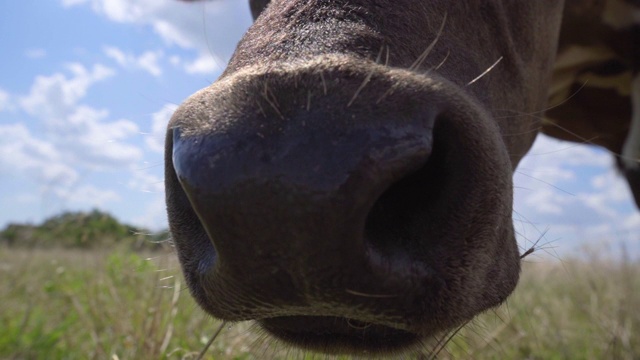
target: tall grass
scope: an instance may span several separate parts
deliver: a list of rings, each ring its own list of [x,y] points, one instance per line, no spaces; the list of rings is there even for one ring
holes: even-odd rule
[[[12,250],[0,249],[0,359],[194,359],[219,325],[196,306],[185,288],[173,254],[140,255],[124,251]],[[437,357],[445,359],[640,359],[640,264],[626,260],[617,262],[595,256],[587,260],[546,261],[525,264],[520,286],[504,306],[482,315],[460,331]],[[315,357],[277,345],[247,323],[226,326],[207,354],[208,359],[294,359]]]
[[[592,255],[589,259],[557,261],[551,264],[547,261],[538,263],[525,263],[521,281],[514,293],[502,307],[484,314],[460,332],[447,347],[447,354],[441,358],[573,359],[640,359],[640,264],[624,260],[619,262]]]
[[[57,359],[147,359],[187,357],[200,347],[200,338],[211,328],[212,320],[199,310],[182,287],[175,264],[167,253],[148,260],[142,256],[122,251],[110,253],[64,250],[1,250],[0,255],[0,295],[1,301],[0,326],[0,358]]]

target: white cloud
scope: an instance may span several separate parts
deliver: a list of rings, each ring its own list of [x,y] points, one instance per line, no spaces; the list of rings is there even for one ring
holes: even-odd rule
[[[38,204],[38,201],[41,200],[36,194],[32,193],[19,193],[14,196],[12,202],[23,204],[27,204],[34,205]]]
[[[531,208],[540,213],[554,214],[559,215],[563,213],[563,206],[569,201],[564,197],[558,197],[552,189],[546,188],[541,189],[532,193],[524,199],[524,203]]]
[[[91,185],[83,185],[76,188],[60,188],[56,189],[55,193],[57,197],[64,199],[68,206],[72,206],[92,208],[103,208],[108,203],[120,201],[123,199],[114,191],[101,189]]]
[[[618,230],[634,227],[640,232],[640,222],[635,215],[635,207],[631,205],[632,197],[625,181],[615,170],[613,158],[610,154],[599,148],[555,140],[541,135],[536,141],[529,155],[524,158],[514,176],[515,191],[514,218],[525,219],[516,226],[526,237],[535,239],[548,229],[545,238],[549,240],[561,240],[555,244],[565,249],[574,249],[589,240],[599,240],[614,237]],[[528,220],[536,221],[536,224],[527,224]]]
[[[593,177],[590,182],[593,188],[603,192],[610,201],[621,202],[628,200],[631,194],[627,184],[623,181],[620,181],[622,178],[618,172],[612,169],[605,173]]]
[[[623,224],[625,229],[630,230],[635,230],[637,235],[640,231],[640,212],[634,212],[623,219]]]
[[[85,97],[90,86],[113,75],[115,71],[100,64],[94,65],[91,71],[79,64],[71,64],[66,67],[72,76],[56,73],[50,76],[38,76],[34,82],[28,95],[20,99],[20,105],[24,111],[37,118],[43,123],[48,140],[72,163],[81,166],[85,166],[93,169],[120,168],[130,167],[142,158],[142,150],[125,142],[130,137],[139,134],[138,126],[127,120],[108,121],[109,111],[102,109],[97,109],[78,103]]]
[[[197,46],[193,38],[190,37],[188,33],[185,32],[179,27],[175,24],[171,22],[166,20],[158,19],[153,24],[154,29],[158,35],[162,38],[169,44],[175,44],[183,48],[196,48]]]
[[[580,172],[586,169],[595,169],[604,174],[607,170],[612,169],[613,161],[610,155],[596,148],[558,140],[542,135],[537,139],[528,155],[522,160],[513,177],[517,187],[516,192],[525,193],[543,188],[547,191],[552,189],[559,196],[564,197],[568,196],[574,198],[577,192],[571,187],[581,179]],[[618,179],[610,174],[599,181],[612,181]]]
[[[140,67],[154,76],[159,76],[162,74],[162,70],[158,64],[159,59],[161,59],[163,55],[162,52],[155,52],[147,51],[137,58],[137,62]]]
[[[153,8],[158,6],[158,3],[162,3],[162,1],[148,1],[144,0],[140,1],[114,0],[62,0],[61,2],[64,7],[69,7],[78,5],[89,4],[91,5],[93,11],[104,15],[113,21],[122,22],[135,22],[147,13],[149,12],[153,12]]]
[[[139,214],[141,215],[133,219],[134,223],[153,231],[163,230],[167,228],[167,224],[166,205],[163,197],[159,197],[146,206],[146,209]],[[166,237],[168,238],[171,236],[167,233]]]
[[[163,58],[164,55],[162,51],[147,51],[136,57],[135,55],[127,54],[118,48],[113,46],[105,46],[103,50],[106,55],[116,61],[121,67],[128,69],[139,69],[147,72],[152,75],[157,77],[162,75],[162,69],[158,62]]]
[[[536,140],[531,150],[523,161],[526,165],[537,165],[542,162],[546,166],[550,168],[555,168],[568,165],[581,166],[608,166],[612,164],[612,159],[605,151],[594,151],[595,148],[576,143],[568,142],[554,139],[547,136],[541,135]]]
[[[205,74],[212,73],[216,71],[222,71],[226,64],[226,62],[212,54],[202,54],[194,60],[190,62],[185,62],[184,67],[185,71],[190,74]]]
[[[103,208],[110,203],[122,201],[122,197],[114,190],[86,183],[86,178],[91,172],[88,165],[79,163],[79,159],[75,159],[56,142],[49,139],[39,139],[23,124],[0,125],[0,138],[4,139],[0,144],[0,154],[7,154],[0,157],[0,178],[7,180],[12,179],[18,183],[27,182],[28,193],[17,193],[10,198],[10,206],[18,206],[25,205],[31,207],[35,205],[47,208],[57,210],[75,208]]]
[[[65,150],[76,159],[77,163],[93,169],[116,169],[129,168],[142,158],[142,151],[138,147],[124,143],[129,137],[139,134],[139,130],[136,124],[128,120],[121,119],[107,122],[108,112],[104,110],[98,110],[85,106],[78,106],[70,116],[64,127],[58,126],[55,136],[59,147]]]
[[[153,151],[159,153],[164,153],[164,144],[167,125],[177,106],[170,104],[166,104],[163,108],[153,114],[152,119],[151,132],[145,140],[148,148]]]
[[[162,161],[154,164],[149,164],[147,167],[133,171],[132,176],[127,184],[128,188],[147,194],[149,201],[145,207],[138,214],[133,220],[134,223],[147,228],[157,230],[162,229],[166,229],[167,223],[166,206],[164,196],[164,180],[162,176],[153,174],[157,168],[163,168]]]
[[[8,155],[0,157],[0,172],[13,176],[23,174],[27,179],[31,179],[38,183],[50,186],[57,186],[68,187],[78,180],[78,173],[73,167],[66,164],[63,156],[52,143],[35,138],[23,124],[0,125],[0,136],[3,140],[0,144],[0,153]]]
[[[16,178],[22,178],[33,183],[38,186],[37,194],[29,194],[29,198],[23,196],[23,200],[32,202],[44,196],[53,196],[69,206],[94,207],[102,207],[107,203],[121,200],[120,196],[113,190],[103,189],[90,185],[82,184],[80,173],[97,164],[91,164],[86,160],[93,157],[95,162],[100,155],[90,154],[85,154],[81,157],[65,149],[56,141],[38,139],[30,132],[24,124],[11,124],[7,125],[0,125],[0,138],[4,139],[0,144],[0,153],[10,155],[0,157],[0,175]]]
[[[29,49],[25,51],[25,56],[30,59],[40,59],[46,57],[47,53],[45,49],[39,48],[32,48],[34,49]]]
[[[63,5],[63,6],[67,7],[81,4],[85,3],[89,0],[63,0],[61,1]]]
[[[107,79],[115,74],[113,70],[100,64],[94,65],[92,70],[90,71],[80,64],[76,63],[71,63],[66,66],[72,76],[69,78],[65,75],[61,73],[56,73],[50,76],[37,76],[31,87],[30,94],[20,99],[19,103],[24,110],[31,115],[38,116],[44,118],[66,118],[69,113],[80,99],[86,96],[86,92],[90,86],[97,82]]]
[[[148,168],[142,169],[138,169],[133,171],[133,176],[126,185],[131,189],[132,189],[147,193],[164,194],[164,179],[155,175],[150,173],[148,170],[155,166],[161,167],[164,165],[161,163],[157,163],[159,164],[152,165]]]
[[[169,61],[172,65],[177,66],[178,66],[182,63],[182,59],[178,56],[176,55],[172,55],[169,59]]]
[[[116,61],[120,65],[124,67],[128,65],[132,62],[135,62],[135,57],[130,56],[132,55],[127,56],[123,51],[116,47],[110,46],[106,46],[102,49],[106,55]]]
[[[0,112],[3,111],[12,109],[13,107],[10,101],[10,94],[2,89],[0,89]]]
[[[74,63],[66,65],[66,71],[36,77],[27,95],[15,97],[22,116],[31,115],[23,123],[0,125],[0,153],[9,155],[0,157],[0,171],[2,175],[34,183],[38,190],[34,191],[40,199],[50,198],[47,203],[61,204],[65,207],[102,207],[106,204],[122,200],[116,191],[85,182],[96,173],[100,174],[132,171],[137,167],[143,156],[142,148],[132,144],[133,137],[139,136],[140,132],[135,122],[124,119],[111,119],[107,109],[97,109],[83,103],[92,86],[111,77],[116,72],[98,63],[88,68],[80,64]]]
[[[224,63],[229,59],[236,45],[242,34],[251,23],[250,14],[247,1],[231,0],[204,2],[197,4],[190,4],[173,0],[169,1],[149,0],[61,0],[62,6],[67,7],[83,5],[90,6],[93,11],[115,22],[143,25],[149,26],[167,45],[196,50],[198,54],[194,60],[184,62],[185,70],[191,73],[210,73],[220,70],[219,64]],[[216,48],[216,54],[211,55],[211,48]]]
[[[593,193],[582,193],[578,195],[578,200],[585,206],[592,209],[592,210],[601,215],[604,219],[611,218],[615,218],[618,214],[617,210],[611,206],[610,200],[605,193],[599,192]]]

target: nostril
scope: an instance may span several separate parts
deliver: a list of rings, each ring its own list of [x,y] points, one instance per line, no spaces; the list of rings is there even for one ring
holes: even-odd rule
[[[426,228],[433,225],[433,219],[441,205],[446,199],[446,193],[447,183],[450,179],[451,165],[447,161],[449,151],[445,140],[438,135],[438,124],[433,131],[433,146],[431,154],[422,167],[397,181],[387,188],[375,202],[368,214],[365,223],[365,239],[375,250],[388,255],[402,253],[409,255],[420,248],[424,248],[431,239],[421,237],[420,234],[433,233]]]

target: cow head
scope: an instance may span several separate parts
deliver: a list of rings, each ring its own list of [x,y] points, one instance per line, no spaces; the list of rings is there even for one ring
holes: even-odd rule
[[[241,41],[224,74],[215,83],[190,97],[175,113],[168,128],[166,146],[166,192],[171,231],[189,289],[201,307],[214,316],[229,321],[256,320],[268,333],[295,345],[328,353],[369,351],[384,354],[408,349],[468,321],[475,315],[504,301],[518,281],[520,261],[512,224],[512,172],[533,141],[539,126],[535,113],[544,108],[561,12],[562,1],[510,2],[506,1],[322,0],[273,0],[252,2],[254,15],[263,11]]]

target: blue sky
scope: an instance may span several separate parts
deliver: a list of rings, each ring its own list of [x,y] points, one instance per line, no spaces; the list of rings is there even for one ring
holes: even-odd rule
[[[168,0],[23,0],[0,3],[0,197],[0,228],[11,222],[36,222],[63,210],[88,210],[96,207],[111,212],[123,221],[157,230],[166,227],[163,197],[162,143],[166,124],[176,106],[191,94],[217,78],[242,34],[251,23],[247,1],[227,0],[194,5]],[[540,244],[556,247],[559,254],[571,253],[585,244],[608,242],[617,250],[623,241],[636,255],[640,253],[640,215],[636,210],[626,185],[613,170],[611,157],[602,150],[540,137],[514,177],[516,183],[515,222],[523,247],[545,235]]]

